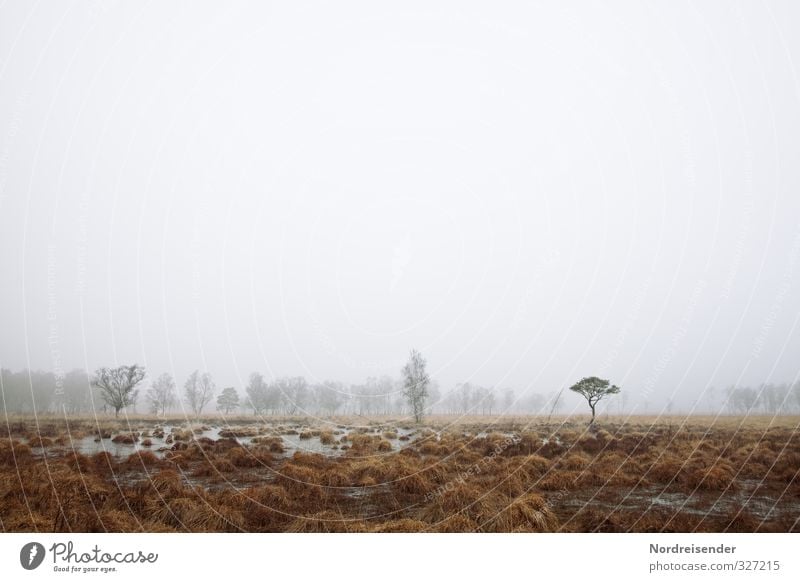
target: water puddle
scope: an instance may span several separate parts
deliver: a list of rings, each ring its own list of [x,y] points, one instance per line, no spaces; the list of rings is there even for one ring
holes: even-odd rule
[[[214,441],[231,437],[244,446],[254,446],[261,439],[280,439],[286,458],[297,452],[317,453],[329,456],[338,456],[344,454],[350,444],[346,437],[352,434],[364,434],[376,437],[386,434],[393,450],[398,450],[413,442],[417,435],[415,429],[386,426],[355,426],[347,427],[340,425],[333,429],[291,424],[261,424],[212,426],[162,425],[146,427],[142,426],[131,430],[112,434],[111,438],[98,439],[95,435],[71,440],[67,444],[33,448],[33,453],[38,456],[61,455],[73,451],[88,456],[105,452],[119,458],[124,458],[138,451],[150,451],[160,459],[178,442],[188,443],[205,437]],[[114,437],[130,432],[139,432],[138,440],[132,442],[114,442]],[[324,445],[320,435],[326,433],[329,440]]]

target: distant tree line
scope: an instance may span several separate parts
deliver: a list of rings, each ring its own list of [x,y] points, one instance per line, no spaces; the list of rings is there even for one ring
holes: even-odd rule
[[[444,391],[436,381],[428,378],[426,383],[410,381],[402,374],[395,378],[387,375],[367,378],[363,383],[348,385],[333,380],[310,384],[303,376],[283,377],[268,381],[261,373],[253,372],[244,386],[218,389],[210,373],[194,371],[179,386],[168,372],[147,379],[142,366],[109,369],[101,368],[92,374],[76,369],[60,376],[49,372],[0,370],[0,413],[96,413],[116,414],[118,405],[120,411],[163,415],[180,413],[197,415],[215,410],[223,414],[286,415],[307,415],[322,416],[339,415],[388,416],[410,415],[419,414],[455,415],[550,414],[563,410],[564,401],[555,392],[545,393],[492,388],[469,382],[460,383]],[[800,412],[800,383],[794,384],[767,384],[750,387],[732,387],[717,393],[725,399],[714,408],[730,414],[788,414]]]
[[[0,390],[2,394],[0,401],[0,409],[9,412],[22,412],[63,410],[70,414],[85,412],[96,409],[98,394],[91,388],[89,375],[83,370],[73,370],[58,378],[52,372],[45,372],[24,370],[13,372],[7,369],[0,369]]]
[[[800,411],[800,383],[793,384],[783,383],[781,384],[763,384],[754,387],[746,386],[741,387],[731,386],[725,392],[725,407],[730,414],[786,414]]]
[[[253,372],[243,388],[227,387],[218,391],[211,374],[195,371],[186,378],[180,391],[172,375],[165,372],[147,381],[142,366],[117,368],[101,368],[92,375],[83,370],[74,370],[58,379],[54,373],[0,370],[0,385],[3,397],[0,401],[0,411],[17,412],[105,413],[113,414],[120,410],[164,416],[171,413],[201,414],[214,408],[224,414],[245,413],[259,415],[303,415],[326,416],[337,414],[372,416],[413,414],[415,401],[418,413],[451,415],[534,414],[548,411],[554,395],[527,393],[519,395],[511,388],[499,391],[472,383],[460,383],[444,393],[437,382],[429,379],[425,386],[412,382],[410,395],[402,377],[394,378],[387,375],[367,378],[363,383],[348,385],[334,380],[311,384],[303,377],[283,377],[268,381],[261,373]]]
[[[177,392],[175,382],[170,374],[164,373],[151,382],[146,390],[141,389],[146,377],[145,367],[134,364],[112,368],[99,368],[90,376],[86,371],[77,369],[60,376],[50,372],[28,371],[13,372],[7,369],[0,369],[0,412],[42,413],[55,412],[69,414],[92,413],[113,413],[117,416],[122,409],[161,415],[176,411],[180,404],[185,404],[184,410],[200,415],[216,394],[216,387],[210,374],[194,371],[186,380],[180,398]],[[219,398],[218,409],[229,411],[238,406],[238,393],[225,388]]]

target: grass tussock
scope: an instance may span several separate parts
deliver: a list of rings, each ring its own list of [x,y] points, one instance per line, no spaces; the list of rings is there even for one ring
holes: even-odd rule
[[[458,513],[429,525],[428,531],[440,533],[467,533],[477,531],[478,527],[476,523],[467,516],[460,513]]]
[[[379,533],[423,533],[429,531],[429,525],[424,522],[418,520],[407,518],[383,522],[372,527],[372,532]]]
[[[544,498],[533,492],[514,499],[503,507],[504,500],[496,500],[500,505],[492,508],[494,515],[481,525],[481,531],[500,532],[555,532],[559,527],[559,520],[549,506]]]
[[[269,451],[260,448],[250,449],[242,447],[234,447],[229,449],[226,454],[226,458],[234,467],[241,468],[247,468],[270,467],[274,462],[274,457]]]
[[[233,439],[242,438],[256,437],[260,434],[260,430],[255,427],[238,427],[234,428],[227,428],[219,431],[219,437],[224,438],[229,438]]]
[[[31,450],[30,446],[15,440],[3,439],[0,443],[0,464],[14,466],[18,463],[27,462],[31,455]]]
[[[43,436],[37,435],[33,435],[28,441],[28,445],[32,448],[47,448],[52,447],[54,443],[53,439]]]
[[[128,456],[128,459],[124,462],[129,465],[155,466],[161,463],[160,459],[151,451],[144,450],[140,450]]]
[[[691,467],[686,471],[682,482],[685,487],[691,489],[697,489],[707,491],[717,491],[725,489],[734,485],[735,473],[730,465],[724,462],[717,462],[709,467],[699,466]]]
[[[576,489],[577,485],[576,481],[581,477],[581,473],[577,471],[550,471],[534,483],[536,489],[543,491],[555,492],[568,491]]]
[[[186,429],[174,428],[170,434],[168,438],[174,441],[189,441],[194,438],[194,434],[192,430]],[[224,434],[220,436],[225,436]]]
[[[290,523],[286,531],[290,533],[360,533],[369,531],[367,526],[359,520],[345,518],[341,515],[333,511],[323,511],[308,517],[299,517]]]
[[[111,439],[113,443],[122,444],[135,444],[139,439],[139,433],[135,432],[131,432],[127,433],[123,433],[116,435]]]
[[[252,439],[251,443],[272,453],[279,454],[283,454],[285,451],[283,440],[280,436],[263,436]]]

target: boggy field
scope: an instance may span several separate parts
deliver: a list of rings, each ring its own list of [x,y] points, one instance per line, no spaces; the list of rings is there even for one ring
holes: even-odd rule
[[[0,432],[0,524],[3,531],[74,532],[239,532],[800,532],[800,437],[797,417],[764,418],[606,419],[588,431],[585,419],[492,418],[430,419],[421,427],[401,421],[338,418],[331,421],[300,419],[207,418],[191,423],[136,417],[118,421],[92,418],[18,418],[7,419]]]

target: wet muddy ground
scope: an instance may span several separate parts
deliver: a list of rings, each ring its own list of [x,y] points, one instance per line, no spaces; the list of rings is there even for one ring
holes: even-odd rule
[[[137,531],[282,531],[797,531],[800,514],[800,440],[794,427],[683,427],[627,424],[590,430],[580,424],[501,426],[489,431],[479,425],[420,425],[393,421],[341,422],[271,419],[267,421],[212,422],[76,422],[65,426],[21,422],[7,425],[8,438],[0,439],[0,457],[3,481],[0,497],[8,501],[0,519],[3,530],[78,531]],[[82,502],[95,516],[63,510],[63,479],[86,498]]]

